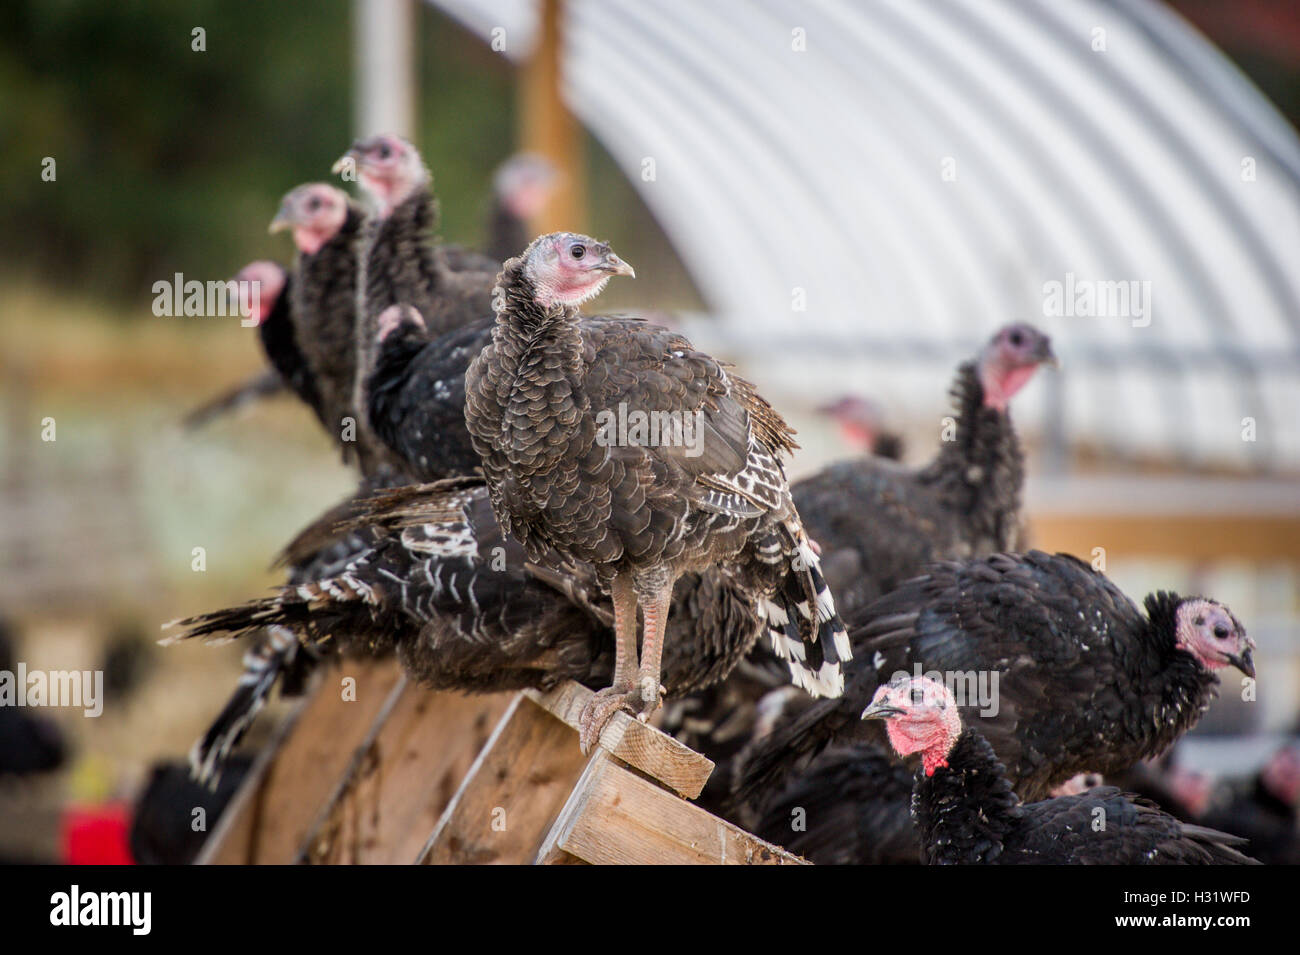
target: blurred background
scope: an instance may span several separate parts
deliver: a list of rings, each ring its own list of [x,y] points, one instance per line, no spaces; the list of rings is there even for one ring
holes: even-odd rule
[[[1230,605],[1258,642],[1259,699],[1245,704],[1235,682],[1178,751],[1179,763],[1223,779],[1249,777],[1300,722],[1300,7],[1282,0],[1029,0],[1021,1],[793,0],[324,0],[311,4],[144,0],[92,3],[13,0],[0,11],[0,600],[10,658],[35,669],[104,669],[109,689],[103,717],[40,710],[46,772],[0,772],[0,858],[56,858],[68,851],[70,813],[129,800],[159,757],[181,757],[233,687],[241,648],[156,647],[160,622],[256,596],[281,578],[269,565],[279,546],[354,483],[302,406],[281,397],[191,434],[179,426],[184,413],[262,366],[256,334],[233,318],[155,317],[153,282],[225,279],[254,258],[291,259],[287,238],[266,233],[284,191],[323,178],[354,135],[392,129],[409,133],[432,168],[446,241],[482,246],[494,167],[522,147],[543,153],[561,169],[561,189],[534,228],[583,230],[608,241],[637,268],[638,281],[612,285],[600,306],[654,314],[740,366],[801,432],[792,478],[860,450],[817,408],[846,395],[864,396],[914,464],[935,453],[954,368],[1006,321],[1029,320],[1048,332],[1065,367],[1039,376],[1012,410],[1030,453],[1027,511],[1031,544],[1098,560],[1130,596],[1158,589],[1208,593]],[[1051,289],[1120,282],[1132,293],[1124,310],[1054,308]]]

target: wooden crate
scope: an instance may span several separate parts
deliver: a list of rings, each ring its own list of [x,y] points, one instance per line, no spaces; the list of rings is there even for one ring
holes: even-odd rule
[[[255,766],[208,841],[199,862],[214,864],[282,863],[561,864],[801,864],[803,860],[713,816],[688,801],[701,793],[713,763],[657,730],[620,712],[610,723],[590,758],[579,753],[576,720],[592,691],[570,682],[547,694],[535,692],[473,696],[425,690],[406,681],[394,660],[350,664],[323,676]],[[342,677],[355,679],[353,698],[345,701],[340,690]]]

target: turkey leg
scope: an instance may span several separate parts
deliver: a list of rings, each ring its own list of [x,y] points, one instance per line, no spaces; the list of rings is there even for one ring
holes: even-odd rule
[[[615,666],[612,685],[595,693],[584,707],[579,717],[580,747],[584,754],[590,753],[604,728],[615,712],[628,705],[639,692],[634,683],[638,675],[637,624],[637,598],[630,572],[618,572],[611,584],[616,644]]]

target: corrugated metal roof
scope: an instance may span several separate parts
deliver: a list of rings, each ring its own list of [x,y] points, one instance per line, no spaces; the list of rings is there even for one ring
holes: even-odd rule
[[[936,394],[950,367],[1006,320],[1029,319],[1052,333],[1067,370],[1019,412],[1022,423],[1126,452],[1204,463],[1300,465],[1300,138],[1234,66],[1172,11],[1150,0],[1050,0],[958,2],[811,0],[568,0],[564,92],[572,109],[615,158],[665,228],[710,306],[711,318],[688,329],[701,345],[729,353],[768,389],[828,398],[850,383],[901,411],[936,412]],[[1134,317],[1045,315],[1046,282],[1068,282],[1136,282],[1150,293],[1150,324]],[[526,55],[535,34],[537,8],[531,0],[434,0],[486,40],[495,26],[507,29],[508,56]],[[1245,417],[1257,419],[1257,442],[1240,439]],[[654,181],[641,177],[646,158],[655,160]],[[1242,179],[1246,160],[1254,161],[1255,181]],[[1095,30],[1104,30],[1105,50],[1094,50]]]

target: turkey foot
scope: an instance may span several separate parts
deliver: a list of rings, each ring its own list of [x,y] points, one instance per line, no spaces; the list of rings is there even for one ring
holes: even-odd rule
[[[597,691],[584,707],[579,717],[580,746],[583,754],[588,755],[593,751],[604,729],[617,712],[623,710],[644,723],[662,704],[662,698],[665,690],[654,676],[647,673],[640,676],[635,684],[616,685]]]

